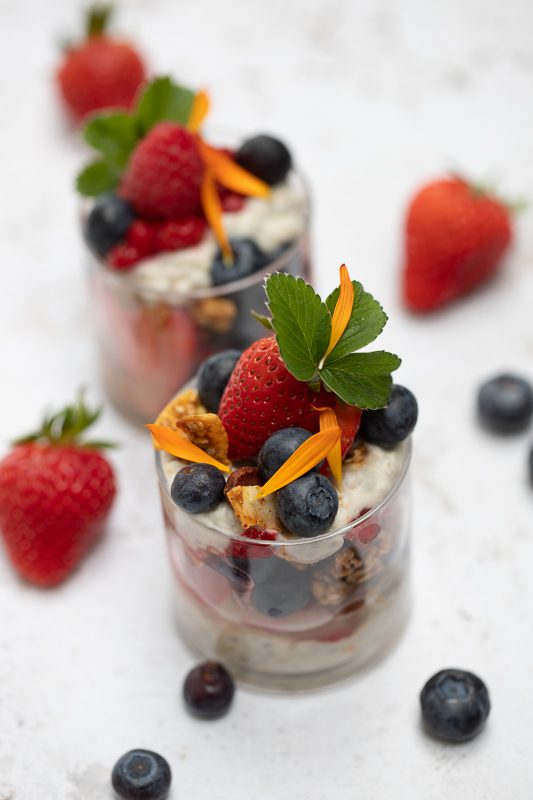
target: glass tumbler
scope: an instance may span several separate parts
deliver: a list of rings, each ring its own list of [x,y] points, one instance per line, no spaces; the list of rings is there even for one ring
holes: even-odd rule
[[[177,625],[182,638],[199,657],[221,661],[242,683],[259,688],[284,691],[303,691],[323,687],[346,679],[374,664],[394,646],[403,631],[409,612],[409,571],[410,505],[409,468],[412,442],[404,442],[401,471],[389,493],[377,504],[344,527],[316,537],[266,541],[253,538],[254,532],[232,535],[209,522],[209,515],[199,517],[186,513],[173,502],[165,469],[170,457],[158,451],[156,459],[170,561],[175,587]]]

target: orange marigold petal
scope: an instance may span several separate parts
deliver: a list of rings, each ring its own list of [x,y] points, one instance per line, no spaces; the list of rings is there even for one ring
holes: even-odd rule
[[[334,311],[332,319],[332,326],[329,344],[327,349],[323,357],[323,361],[334,348],[342,336],[349,322],[353,307],[354,301],[354,288],[345,264],[340,267],[340,291]]]
[[[276,472],[261,489],[256,497],[264,497],[274,492],[300,477],[309,471],[328,455],[336,443],[340,441],[341,431],[340,427],[332,427],[315,434],[305,441]]]
[[[265,197],[270,194],[270,186],[238,165],[234,160],[224,153],[219,151],[203,142],[199,142],[199,149],[201,157],[212,172],[216,181],[231,190],[247,196]]]
[[[342,480],[342,458],[341,443],[339,439],[332,449],[327,455],[327,460],[335,481],[339,484]],[[315,410],[319,411],[319,422],[321,431],[329,429],[333,427],[338,427],[338,423],[335,411],[329,407],[316,407]]]
[[[184,435],[165,426],[154,424],[147,424],[145,427],[151,431],[155,448],[160,449],[178,458],[196,463],[207,463],[225,472],[229,472],[230,468],[215,459],[199,447],[188,440]]]
[[[196,134],[200,129],[209,111],[210,103],[208,94],[202,90],[197,93],[194,98],[193,104],[187,125],[188,130]]]
[[[212,230],[220,246],[225,261],[231,263],[233,259],[231,247],[223,224],[222,213],[222,208],[219,193],[214,178],[213,174],[210,168],[205,168],[201,186],[201,204],[208,223]]]

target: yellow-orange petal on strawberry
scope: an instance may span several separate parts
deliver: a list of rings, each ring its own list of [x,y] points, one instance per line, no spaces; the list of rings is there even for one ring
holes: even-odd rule
[[[222,208],[219,194],[212,171],[207,167],[204,172],[201,187],[201,204],[208,223],[212,230],[218,242],[222,252],[224,262],[231,264],[233,260],[233,256],[230,244],[223,224],[222,213]]]
[[[312,436],[300,445],[297,449],[267,482],[258,493],[257,497],[264,497],[274,492],[300,477],[309,471],[328,455],[336,443],[340,441],[341,431],[340,427],[331,427]]]
[[[232,191],[248,196],[265,197],[269,195],[271,191],[269,185],[238,165],[226,154],[208,145],[202,141],[198,141],[200,155],[204,162],[210,169],[217,182]]]
[[[185,435],[171,429],[166,426],[154,424],[147,424],[145,427],[151,432],[156,449],[161,449],[178,458],[196,463],[207,463],[225,472],[229,472],[230,468],[215,459],[199,447],[188,440]]]
[[[336,482],[340,484],[342,480],[342,459],[341,444],[340,438],[326,457],[331,471]],[[316,407],[312,407],[319,412],[319,419],[320,431],[328,430],[333,427],[339,427],[335,411],[329,407]]]
[[[208,94],[202,90],[197,93],[194,98],[193,104],[187,125],[188,130],[196,134],[200,129],[209,111],[210,103]]]
[[[322,363],[332,351],[342,336],[348,324],[353,309],[354,299],[354,288],[345,264],[340,267],[340,293],[333,313],[330,340],[326,351],[322,359]]]

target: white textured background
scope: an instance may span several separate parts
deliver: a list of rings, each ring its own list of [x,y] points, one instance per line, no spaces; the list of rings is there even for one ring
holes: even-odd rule
[[[194,86],[209,86],[214,102],[212,122],[251,131],[273,131],[289,141],[312,182],[315,200],[314,245],[319,288],[331,289],[341,260],[381,299],[391,318],[383,343],[405,357],[398,379],[416,391],[422,411],[416,435],[414,549],[415,608],[407,634],[394,654],[371,673],[341,690],[291,699],[240,692],[230,716],[212,725],[190,720],[179,703],[182,677],[193,661],[174,635],[169,604],[169,579],[150,449],[146,435],[130,428],[108,409],[99,431],[124,443],[114,457],[121,489],[108,536],[67,585],[46,593],[19,583],[0,552],[0,800],[106,800],[112,764],[123,751],[139,745],[159,750],[169,759],[174,773],[173,800],[355,800],[445,800],[529,800],[533,794],[532,620],[533,494],[527,484],[525,464],[531,435],[501,442],[478,431],[472,411],[478,381],[505,367],[533,377],[533,212],[518,219],[515,247],[500,279],[471,299],[433,318],[411,319],[398,304],[397,283],[403,208],[416,184],[450,167],[463,167],[471,176],[495,178],[508,195],[533,197],[533,7],[528,0],[359,0],[226,0],[133,0],[121,4],[120,27],[139,41],[155,70],[166,71]],[[80,3],[69,0],[0,0],[0,240],[1,444],[30,427],[46,405],[67,401],[83,383],[98,397],[72,180],[84,151],[59,114],[52,85],[56,37],[76,31]],[[417,695],[427,677],[448,664],[478,671],[490,688],[494,709],[484,735],[466,746],[445,746],[426,739],[419,728]]]

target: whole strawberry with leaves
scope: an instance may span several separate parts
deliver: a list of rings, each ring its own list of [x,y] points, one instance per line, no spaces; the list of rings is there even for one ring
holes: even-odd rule
[[[244,352],[234,368],[222,397],[218,413],[228,435],[230,457],[234,459],[254,458],[272,432],[296,425],[315,433],[320,425],[320,408],[328,407],[333,409],[342,432],[341,445],[343,456],[348,451],[358,430],[362,409],[375,409],[387,405],[392,385],[391,373],[402,363],[396,355],[384,351],[357,352],[375,340],[386,324],[387,316],[378,302],[356,281],[351,282],[344,265],[341,269],[341,286],[332,292],[324,303],[309,284],[290,275],[276,273],[267,279],[265,286],[271,318],[256,316],[274,334],[255,343]]]
[[[101,536],[116,493],[115,477],[111,466],[101,452],[109,443],[85,440],[83,435],[99,416],[100,411],[88,410],[81,395],[76,403],[53,415],[46,416],[40,430],[16,441],[14,448],[0,463],[0,529],[11,561],[20,576],[30,582],[43,587],[58,584],[72,572],[87,552]]]
[[[512,239],[512,221],[510,209],[491,192],[471,184],[459,177],[452,177],[430,182],[419,190],[409,205],[405,226],[405,252],[402,273],[402,291],[405,304],[411,310],[419,312],[433,311],[471,292],[491,279],[501,267],[504,256],[508,250]]]
[[[80,120],[93,112],[105,109],[127,109],[131,107],[140,88],[146,80],[146,71],[142,58],[134,47],[129,43],[110,36],[107,32],[112,10],[112,5],[94,5],[87,14],[86,33],[84,40],[67,48],[62,62],[57,71],[57,81],[64,102],[74,119]]]

